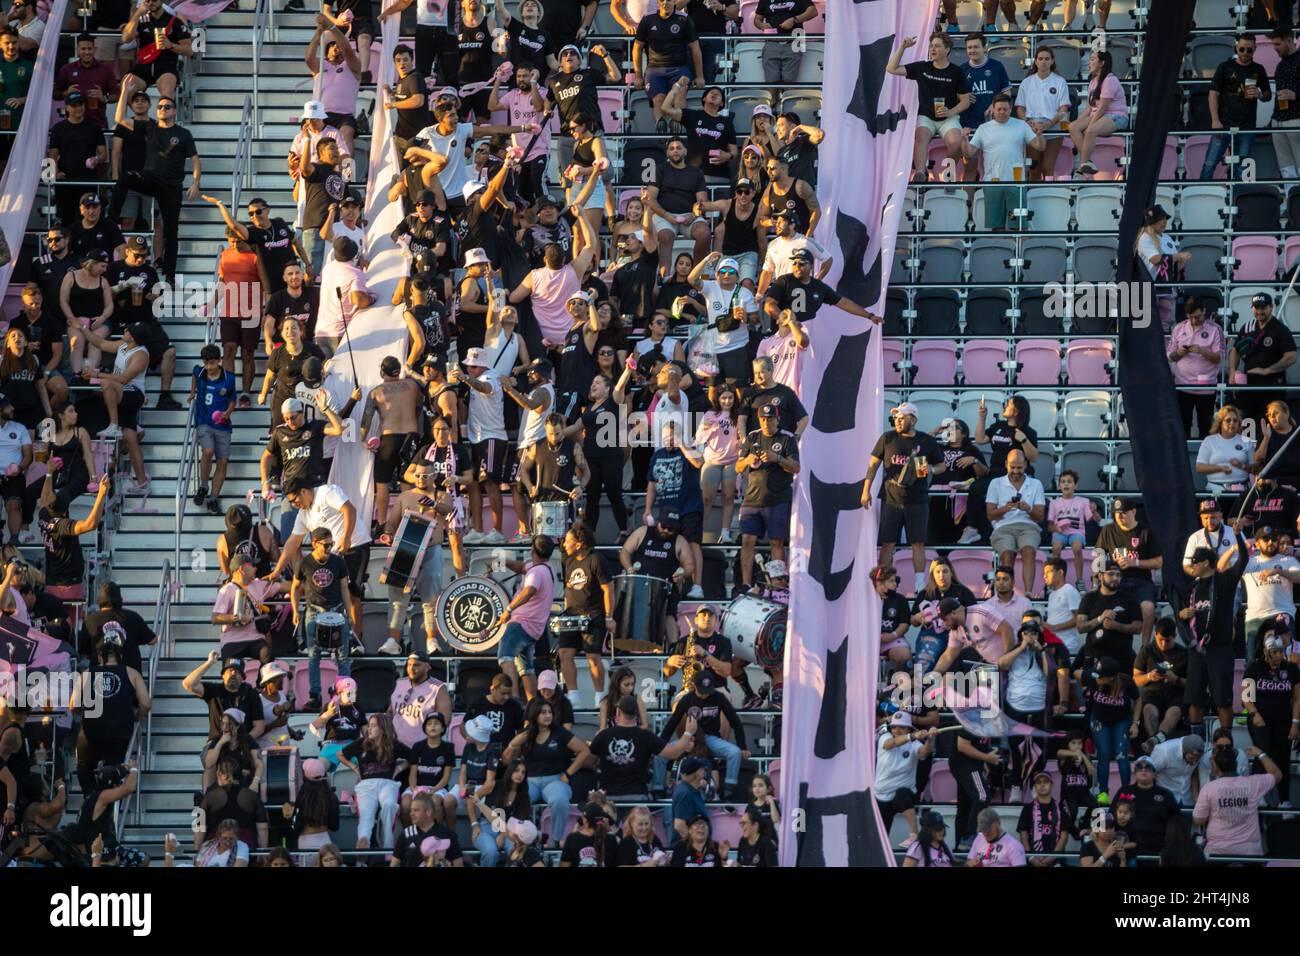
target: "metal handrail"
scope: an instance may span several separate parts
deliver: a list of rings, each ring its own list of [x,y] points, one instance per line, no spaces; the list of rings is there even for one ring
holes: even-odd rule
[[[253,28],[253,72],[252,76],[253,104],[252,122],[260,128],[259,97],[259,78],[263,47],[268,31],[273,29],[274,8],[271,0],[257,0]]]
[[[142,772],[152,766],[152,727],[153,711],[152,706],[143,723],[143,733],[141,722],[135,725],[127,751],[128,760],[135,759],[139,769],[134,792],[124,800],[116,821],[116,833],[119,843],[134,801],[135,824],[142,823],[143,803],[141,798]],[[153,626],[156,638],[150,650],[147,676],[149,697],[152,703],[162,649],[170,639],[170,613],[173,567],[169,561],[164,559],[160,579]]]

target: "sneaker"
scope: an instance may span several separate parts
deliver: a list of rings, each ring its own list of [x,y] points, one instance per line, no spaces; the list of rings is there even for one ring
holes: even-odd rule
[[[687,599],[701,599],[705,597],[701,586],[698,583],[693,585],[686,595]]]
[[[485,535],[482,531],[471,530],[463,535],[462,540],[464,544],[479,544],[483,543]]]
[[[507,539],[507,543],[514,544],[522,544],[531,542],[531,537],[526,531],[519,531]]]
[[[169,392],[163,392],[159,398],[156,407],[159,410],[180,410],[184,408]]]
[[[303,0],[288,0],[284,8],[285,12],[300,12],[305,11],[305,6]]]
[[[506,537],[499,531],[494,529],[490,532],[486,533],[482,539],[482,543],[496,545],[506,543]]]
[[[969,545],[978,543],[980,539],[980,534],[977,528],[971,527],[967,527],[963,532],[957,544],[965,545]]]
[[[961,30],[960,24],[956,22],[950,22],[945,31],[950,34],[959,34]]]
[[[1098,167],[1091,161],[1087,161],[1079,165],[1078,172],[1083,175],[1095,175],[1098,171]]]
[[[120,426],[116,424],[111,424],[97,434],[99,438],[110,440],[122,438],[123,432]]]
[[[1022,791],[1020,787],[1016,786],[1011,788],[1010,793],[1010,802],[1014,804],[1022,802]]]
[[[752,710],[761,708],[764,703],[764,699],[757,694],[752,694],[745,698],[741,708],[743,710]]]
[[[912,833],[899,842],[898,847],[899,850],[907,850],[917,839],[917,834]]]
[[[431,656],[433,656],[439,653],[436,639],[432,638],[426,638],[426,653]]]
[[[243,409],[251,409],[252,405],[251,397],[247,392],[241,393],[238,399],[238,408]]]
[[[728,545],[733,543],[733,540],[730,528],[723,528],[719,533],[717,541],[717,544],[722,545]]]
[[[403,653],[401,645],[393,638],[389,637],[377,650],[377,654],[392,656],[399,656]]]
[[[196,506],[201,507],[204,505],[207,495],[208,490],[206,486],[200,486],[193,497],[193,501]]]
[[[151,482],[150,478],[147,475],[143,481],[132,481],[127,490],[128,496],[143,496],[148,494]]]
[[[219,500],[216,496],[209,496],[206,502],[206,509],[210,515],[221,516],[223,511],[220,505]]]
[[[319,713],[322,709],[321,697],[318,691],[309,695],[305,708],[308,712]]]

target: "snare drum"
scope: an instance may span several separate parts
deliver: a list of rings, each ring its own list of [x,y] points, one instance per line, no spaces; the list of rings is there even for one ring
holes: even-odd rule
[[[766,668],[778,667],[782,664],[788,608],[784,605],[747,595],[734,599],[721,616],[720,632],[731,641],[734,658]]]
[[[538,501],[533,504],[531,509],[532,529],[534,535],[546,535],[556,540],[561,539],[573,524],[573,506],[571,501]]]
[[[344,647],[345,633],[345,619],[343,614],[336,612],[322,612],[314,617],[315,645],[323,651],[339,651]]]
[[[408,594],[414,589],[435,528],[433,522],[415,512],[407,511],[397,529],[389,555],[379,577],[379,583],[401,589],[404,594]]]
[[[613,578],[613,584],[615,601],[613,614],[616,624],[615,637],[622,641],[636,640],[662,647],[664,618],[668,595],[669,582],[663,579],[646,575],[624,573]]]

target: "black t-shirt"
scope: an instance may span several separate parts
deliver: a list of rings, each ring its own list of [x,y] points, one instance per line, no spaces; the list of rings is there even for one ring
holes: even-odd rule
[[[1081,860],[1087,859],[1098,862],[1102,857],[1102,851],[1090,837],[1084,840],[1080,848],[1079,855]],[[1101,865],[1106,868],[1120,868],[1123,864],[1120,852],[1116,851]]]
[[[603,559],[600,554],[593,552],[581,558],[565,556],[562,564],[564,575],[564,609],[566,614],[604,615],[605,610],[603,586],[610,584],[611,580]]]
[[[294,228],[281,219],[271,218],[267,228],[263,229],[247,225],[248,244],[256,250],[266,271],[267,280],[274,291],[284,288],[283,272],[285,265],[292,261],[296,261],[296,253],[294,247]]]
[[[1158,669],[1165,673],[1185,678],[1187,669],[1187,649],[1176,642],[1168,652],[1161,651],[1153,640],[1139,649],[1134,664],[1134,669],[1144,674]],[[1143,695],[1151,697],[1166,698],[1181,697],[1183,692],[1182,688],[1173,684],[1161,682],[1147,684],[1143,689]],[[1161,668],[1162,664],[1169,666]]]
[[[358,739],[366,722],[366,715],[355,704],[346,706],[336,704],[334,711],[327,720],[324,738],[327,741],[350,741]]]
[[[136,121],[136,125],[145,125],[146,154],[143,172],[146,178],[156,179],[171,187],[177,188],[182,185],[188,160],[197,154],[197,149],[192,135],[189,130],[178,125],[162,128],[153,120]]]
[[[764,507],[791,502],[795,475],[787,471],[779,464],[773,461],[759,463],[746,469],[746,484],[743,496],[743,505],[753,507]],[[767,436],[759,428],[749,432],[742,443],[741,457],[768,452],[788,459],[799,460],[798,444],[792,432],[778,430],[775,435]],[[786,529],[768,528],[768,535],[774,538],[788,536]]]
[[[1115,624],[1131,624],[1140,612],[1137,602],[1120,591],[1105,596],[1099,588],[1082,594],[1077,613],[1090,620],[1099,617],[1104,610],[1115,610]],[[1087,644],[1086,652],[1093,658],[1098,660],[1103,657],[1113,657],[1123,665],[1133,659],[1133,637],[1131,633],[1110,629],[1098,624],[1094,630],[1083,635]]]
[[[269,295],[264,315],[272,319],[274,324],[273,340],[281,341],[280,329],[284,320],[290,318],[297,320],[305,338],[309,338],[313,332],[319,307],[319,290],[317,286],[304,285],[299,296],[295,297],[285,287]],[[271,358],[272,362],[283,349],[276,349]],[[308,349],[319,348],[312,343],[307,345]],[[294,361],[298,361],[305,356],[301,353]],[[289,393],[285,393],[284,397],[289,397]]]
[[[576,867],[600,867],[603,863],[598,859],[595,838],[575,831],[566,838],[561,855],[561,862]],[[607,834],[605,838],[603,865],[607,867],[617,865],[618,841],[613,835]]]
[[[935,100],[942,100],[944,106],[950,109],[956,105],[960,96],[968,92],[968,84],[963,70],[950,62],[945,68],[938,68],[928,61],[907,63],[904,68],[908,77],[918,83],[918,107],[920,115],[936,121],[934,110]]]
[[[733,661],[733,652],[731,640],[715,630],[710,636],[695,635],[694,642],[696,647],[719,661],[726,663]],[[670,650],[670,654],[685,656],[690,639],[689,635],[684,635],[677,640]],[[726,679],[710,671],[709,677],[713,686],[724,692],[727,686]]]
[[[1272,670],[1266,661],[1258,660],[1247,665],[1244,674],[1245,681],[1253,682],[1255,705],[1267,724],[1276,729],[1289,728],[1292,710],[1292,691],[1300,681],[1300,668],[1285,660],[1276,671]]]
[[[222,735],[222,721],[225,711],[233,707],[242,711],[245,715],[244,730],[251,730],[255,720],[261,720],[262,711],[256,690],[249,684],[242,682],[234,692],[229,691],[222,682],[203,682],[201,686],[204,700],[209,706],[209,740],[218,740]]]
[[[305,187],[305,194],[302,221],[304,229],[319,230],[326,220],[330,205],[342,201],[347,190],[347,184],[341,173],[341,166],[333,166],[323,163],[314,163],[311,174],[301,177]]]
[[[1081,679],[1086,710],[1090,718],[1098,720],[1104,724],[1126,723],[1132,720],[1133,704],[1138,695],[1136,686],[1128,675],[1121,673],[1116,677],[1117,684],[1104,688],[1090,671],[1085,670]]]
[[[37,341],[37,357],[42,366],[48,366],[53,357],[53,345],[62,341],[67,332],[67,323],[62,311],[45,313],[36,325],[29,325],[25,332],[30,341]],[[10,328],[21,327],[20,321],[21,316],[10,322]]]
[[[298,385],[303,381],[302,365],[308,358],[315,357],[324,362],[326,357],[322,349],[313,342],[305,342],[298,354],[291,354],[285,346],[274,350],[267,365],[267,371],[274,375],[273,404],[278,405],[286,399],[294,396]],[[280,308],[293,308],[297,313],[310,303],[310,296],[304,296],[297,300],[296,304],[291,304],[287,291],[283,290],[274,294],[271,298],[282,297]]]
[[[780,35],[790,35],[802,25],[782,29],[781,24],[787,20],[801,15],[812,5],[810,0],[760,0],[755,11]]]
[[[659,190],[657,200],[660,207],[666,212],[677,215],[691,215],[699,193],[708,191],[703,171],[698,167],[687,164],[678,169],[666,160],[657,165],[655,183]]]
[[[515,66],[526,65],[538,70],[544,77],[549,69],[546,56],[554,55],[557,51],[548,33],[543,29],[532,29],[519,20],[512,18],[506,27],[509,38],[509,59]]]
[[[411,749],[410,764],[416,768],[417,776],[417,785],[431,787],[438,784],[445,769],[455,767],[456,759],[453,745],[444,739],[435,748],[425,739],[417,742]]]
[[[545,6],[545,12],[539,25],[559,41],[572,41],[582,24],[586,7],[595,4],[596,0],[585,2],[581,0],[553,0]]]
[[[805,282],[801,282],[791,273],[776,278],[769,286],[766,295],[774,299],[780,309],[790,309],[796,320],[805,323],[815,319],[822,304],[834,306],[842,299],[829,285],[814,277]]]
[[[715,12],[704,5],[703,0],[690,0],[684,11],[695,27],[698,36],[720,36],[727,33],[729,20],[720,12]]]
[[[906,597],[895,590],[887,593],[882,600],[881,621],[881,630],[882,640],[892,640],[895,631],[901,626],[910,621],[911,612]]]
[[[38,515],[40,531],[43,539],[45,556],[45,575],[47,585],[69,585],[82,583],[84,575],[84,560],[79,538],[75,531],[75,522],[68,517],[55,517],[45,508],[41,508]]]
[[[1271,479],[1289,484],[1300,484],[1300,442],[1294,442],[1283,452],[1283,446],[1290,435],[1280,435],[1275,433],[1269,440],[1269,446],[1263,464],[1270,467],[1269,475]],[[1294,521],[1288,524],[1278,524],[1271,515],[1263,513],[1267,505],[1263,502],[1253,500],[1248,509],[1247,514],[1254,512],[1256,525],[1272,524],[1276,527],[1286,530],[1294,527]],[[1293,514],[1295,499],[1292,495],[1289,504]]]
[[[324,481],[323,468],[323,452],[325,421],[306,421],[301,429],[292,429],[286,424],[282,424],[273,430],[267,449],[281,465],[281,482],[286,485],[291,479],[305,478],[310,485],[314,486]]]
[[[418,214],[413,213],[403,218],[391,234],[394,241],[403,235],[409,236],[409,249],[415,261],[412,266],[414,272],[431,272],[437,270],[438,262],[436,247],[439,243],[451,244],[451,231],[448,217],[442,213],[435,212],[427,221],[421,220]]]
[[[1247,373],[1248,384],[1283,384],[1286,379],[1286,370],[1263,375],[1249,373],[1251,369],[1268,367],[1276,364],[1285,353],[1297,351],[1296,342],[1290,330],[1275,317],[1261,328],[1252,327],[1237,337],[1232,346],[1239,356],[1238,369]]]
[[[1143,521],[1138,521],[1132,530],[1121,529],[1116,521],[1102,527],[1095,546],[1113,555],[1118,550],[1126,551],[1131,558],[1136,552],[1137,557],[1144,560],[1159,556],[1160,552],[1151,529]],[[1121,571],[1121,578],[1148,581],[1152,581],[1152,570],[1129,566]]]
[[[113,130],[113,138],[122,140],[122,144],[120,156],[120,171],[139,171],[143,169],[146,150],[146,144],[143,130],[138,126],[129,129],[125,124],[118,123]]]
[[[119,226],[102,214],[100,219],[92,226],[88,228],[83,225],[82,220],[77,219],[70,228],[69,248],[73,255],[82,255],[91,250],[98,249],[112,254],[118,247],[124,244],[125,239]]]
[[[634,38],[645,47],[650,68],[678,67],[691,65],[689,45],[698,39],[694,25],[690,19],[675,13],[666,18],[660,16],[657,11],[648,12],[639,22]]]
[[[1059,838],[1062,832],[1070,833],[1074,830],[1069,811],[1063,801],[1053,800],[1045,804],[1035,799],[1022,808],[1017,826],[1017,834],[1029,834],[1029,851],[1049,853],[1056,851]]]
[[[976,760],[961,753],[954,744],[953,752],[950,760],[950,764],[953,770],[962,772],[973,770],[982,773],[987,764],[982,761]],[[976,737],[970,731],[963,729],[957,732],[958,739],[963,739],[972,747],[981,754],[987,755],[993,752],[995,748],[991,739],[987,737]]]
[[[423,77],[417,71],[413,71],[398,81],[394,88],[397,100],[403,100],[417,94],[425,95],[425,102],[417,107],[397,109],[397,118],[394,129],[394,135],[399,138],[409,140],[413,138],[422,130],[433,124],[433,116],[428,107],[428,96]]]
[[[563,126],[567,126],[574,116],[580,113],[596,118],[599,123],[601,117],[597,92],[597,71],[592,68],[576,70],[572,73],[555,72],[546,81],[546,88],[559,113]]]
[[[774,868],[779,866],[777,845],[770,836],[760,836],[758,840],[752,845],[742,837],[737,846],[737,866],[743,868],[752,868],[757,867]]]
[[[476,26],[462,25],[457,35],[457,43],[459,58],[458,79],[460,83],[481,82],[491,77],[492,53],[492,38],[484,21]]]
[[[1126,827],[1127,832],[1137,845],[1136,852],[1144,855],[1157,854],[1164,848],[1168,821],[1179,814],[1178,799],[1170,790],[1157,784],[1145,789],[1134,784],[1123,787],[1113,799],[1127,799],[1133,803],[1133,817]]]
[[[37,383],[45,379],[45,371],[34,356],[28,356],[22,367],[0,375],[0,389],[13,404],[17,418],[21,418],[34,410],[39,413],[42,409]],[[19,421],[0,424],[0,432],[12,432],[13,440],[17,440]]]
[[[918,431],[908,437],[892,430],[882,434],[872,449],[871,456],[881,461],[884,474],[878,497],[894,506],[922,503],[927,500],[931,476],[919,477],[916,473],[916,459],[923,457],[930,467],[944,462],[943,449],[932,436]]]
[[[794,390],[781,383],[773,383],[765,387],[753,384],[744,391],[738,411],[738,415],[746,418],[746,425],[752,428],[758,424],[757,411],[765,404],[773,404],[777,407],[779,430],[795,433],[799,423],[808,413]]]
[[[657,249],[653,252],[644,249],[638,258],[621,266],[615,271],[610,292],[611,298],[617,301],[620,313],[634,316],[638,320],[645,320],[652,314],[654,306],[654,292],[659,264],[659,254]]]
[[[575,735],[559,725],[552,725],[549,735],[544,742],[535,741],[524,759],[529,777],[550,776],[557,776],[565,772],[572,762],[573,754],[568,745]]]
[[[814,188],[817,184],[817,159],[818,149],[807,133],[799,132],[787,143],[782,146],[777,152],[778,157],[786,162],[791,176],[798,180],[802,180]]]
[[[40,256],[36,262],[32,279],[41,285],[44,309],[50,314],[57,313],[62,316],[62,311],[59,305],[59,295],[62,282],[66,274],[78,266],[72,255],[68,254],[61,258],[55,258],[47,252]]]
[[[648,843],[642,844],[633,837],[625,837],[618,844],[617,866],[638,866],[653,859],[655,852],[666,852],[658,836],[652,833]]]
[[[348,575],[347,565],[342,556],[330,552],[323,561],[319,561],[310,553],[306,553],[302,557],[294,579],[304,584],[305,596],[308,604],[326,608],[336,608],[343,604],[342,582]]]
[[[104,145],[103,130],[95,123],[88,119],[76,124],[64,118],[49,129],[48,148],[58,150],[57,168],[69,179],[82,180],[101,177],[98,173],[89,173],[86,167],[86,160],[96,155],[97,148]]]
[[[707,843],[704,850],[698,851],[691,849],[687,840],[679,840],[673,849],[670,866],[677,868],[721,867],[723,863],[715,843]]]
[[[597,757],[600,786],[610,796],[647,793],[648,773],[651,760],[663,750],[665,743],[658,735],[638,727],[610,726],[598,733],[591,743],[592,753]]]
[[[490,743],[481,749],[476,745],[470,744],[465,747],[461,756],[461,762],[466,770],[466,778],[467,784],[477,786],[485,782],[488,771],[495,771],[502,760],[503,747],[499,744]]]
[[[602,443],[600,439],[602,427],[610,427],[618,422],[619,407],[612,398],[607,397],[601,404],[589,407],[583,411],[581,417],[584,430],[583,451],[585,457],[589,460],[601,458],[622,458],[622,450],[616,443],[607,441]]]
[[[958,467],[955,462],[966,457],[971,457],[981,464],[986,464],[986,459],[984,453],[974,445],[968,437],[960,448],[950,446],[946,444],[942,446],[944,463],[948,467],[938,481],[943,484],[949,484],[974,480],[978,477],[974,464],[963,467]]]
[[[154,20],[147,11],[138,20],[137,36],[139,43],[138,57],[148,51],[157,51],[157,57],[148,64],[157,73],[169,71],[175,73],[178,67],[179,55],[174,49],[158,50],[154,41],[155,31],[161,29],[166,30],[166,37],[173,44],[178,44],[190,37],[190,32],[183,21],[164,10],[161,18]]]
[[[708,162],[708,151],[737,144],[737,138],[731,118],[725,115],[710,116],[705,110],[683,109],[681,122],[686,130],[687,160],[689,164],[701,166],[707,174],[723,177],[730,175],[727,164],[715,164]]]
[[[1029,444],[1038,447],[1038,437],[1035,430],[1027,426],[1014,426],[1005,421],[999,421],[986,429],[986,436],[990,445],[989,478],[997,477],[1007,474],[1006,459],[1011,450],[1023,451],[1024,443],[1015,437],[1017,431],[1022,432]],[[1033,465],[1026,460],[1026,475],[1034,475]]]
[[[1218,113],[1224,128],[1235,127],[1243,130],[1256,129],[1257,107],[1260,100],[1249,100],[1245,98],[1246,79],[1254,80],[1262,97],[1270,90],[1268,73],[1260,63],[1253,61],[1248,65],[1241,65],[1234,57],[1224,61],[1216,69],[1209,88],[1218,93]]]
[[[136,306],[132,289],[128,288],[114,295],[114,313],[110,320],[112,327],[119,331],[127,325],[140,321],[156,322],[153,312],[153,300],[149,296],[160,280],[156,269],[149,265],[129,266],[123,261],[111,263],[106,277],[110,286],[116,286],[127,280],[144,279],[143,296],[140,304]],[[98,246],[111,253],[114,247]]]
[[[404,745],[395,741],[391,757],[386,761],[381,761],[379,752],[371,748],[365,740],[357,739],[342,749],[341,754],[356,764],[360,772],[360,779],[395,779],[398,762],[402,760],[410,761],[411,751]]]
[[[463,721],[467,722],[481,715],[485,715],[492,721],[493,731],[489,741],[493,743],[507,744],[523,729],[524,719],[524,712],[519,700],[512,696],[503,704],[494,704],[485,696],[466,710]]]

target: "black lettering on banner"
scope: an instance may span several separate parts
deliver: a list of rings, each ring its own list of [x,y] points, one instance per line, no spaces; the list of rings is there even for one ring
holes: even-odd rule
[[[894,46],[895,36],[891,34],[869,44],[859,46],[859,75],[846,111],[862,120],[873,136],[895,131],[908,114],[905,105],[898,111],[889,110],[883,113],[877,113],[886,75],[886,67]]]
[[[852,430],[855,426],[858,397],[864,370],[867,350],[873,328],[870,324],[862,333],[841,336],[823,373],[810,422],[817,431],[828,434]],[[849,297],[860,304],[865,300]]]
[[[846,749],[847,683],[847,662],[849,646],[848,635],[845,636],[837,650],[827,650],[819,717],[814,743],[814,755],[819,759],[831,759]]]
[[[811,798],[807,795],[808,784],[800,784],[799,807],[804,813],[805,828],[798,834],[796,865],[802,867],[824,867],[828,865],[825,852],[826,820],[837,816],[844,817],[847,840],[847,865],[853,867],[886,867],[886,851],[882,844],[875,802],[869,790],[855,791],[834,796]]]
[[[882,269],[881,249],[877,248],[875,259],[869,270],[864,271],[863,264],[867,254],[870,238],[864,223],[840,209],[836,216],[836,234],[844,259],[843,271],[835,289],[840,295],[868,309],[879,300],[881,291]],[[892,193],[887,202],[893,200]]]
[[[861,523],[865,516],[860,504],[861,482],[833,483],[820,480],[815,472],[809,472],[812,519],[812,532],[809,548],[808,573],[823,589],[825,602],[832,603],[839,599],[847,589],[853,576],[854,560],[840,571],[833,568],[840,513],[851,512],[849,527],[845,527],[846,535],[854,539],[861,533]]]

